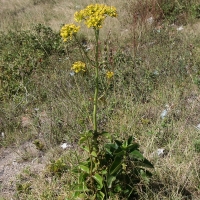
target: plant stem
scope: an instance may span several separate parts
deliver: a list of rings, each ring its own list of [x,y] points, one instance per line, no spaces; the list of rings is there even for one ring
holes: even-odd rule
[[[93,134],[94,147],[97,151],[98,147],[98,144],[97,139],[98,135],[97,128],[97,108],[98,92],[98,72],[99,68],[98,55],[98,49],[99,45],[98,44],[99,34],[99,30],[97,29],[95,29],[95,38],[96,42],[95,47],[95,86],[94,101],[93,118],[93,126],[94,136]]]

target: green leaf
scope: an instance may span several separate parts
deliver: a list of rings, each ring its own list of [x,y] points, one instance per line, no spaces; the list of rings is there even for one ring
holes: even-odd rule
[[[103,132],[98,135],[101,136],[102,136],[111,140],[111,134],[107,132]]]
[[[128,145],[132,144],[134,139],[133,140],[133,136],[130,136],[127,141],[128,141]]]
[[[116,174],[121,170],[122,162],[123,161],[122,158],[118,157],[115,157],[115,158],[111,166],[109,171],[110,173],[110,175],[112,175]]]
[[[81,172],[80,171],[78,167],[74,167],[72,170],[72,172],[77,174]]]
[[[114,189],[114,191],[118,193],[122,191],[121,184],[117,184]]]
[[[80,144],[84,143],[87,139],[87,137],[85,135],[83,136],[79,139],[79,144]]]
[[[154,168],[153,164],[149,161],[146,159],[144,159],[142,163],[143,165],[142,166],[150,168]]]
[[[103,187],[103,180],[102,176],[100,176],[97,172],[93,177],[96,181],[97,182],[99,187],[98,188],[98,189],[102,189]]]
[[[107,170],[102,170],[101,173],[103,175],[107,174]]]
[[[87,176],[87,174],[83,172],[81,174],[80,172],[79,170],[78,183],[81,183],[85,181]]]
[[[125,155],[126,151],[124,150],[118,149],[121,151],[117,151],[113,154],[116,156],[120,157],[124,155]]]
[[[85,142],[87,140],[93,136],[93,131],[92,130],[88,131],[85,133],[79,135],[81,136],[79,140],[79,144],[81,144]]]
[[[131,158],[139,160],[144,160],[144,158],[142,154],[137,150],[135,150],[129,153],[129,154]]]
[[[127,151],[131,151],[138,150],[139,146],[139,144],[135,143],[132,144],[127,147]]]
[[[74,191],[79,192],[85,192],[90,190],[87,188],[85,183],[83,182],[82,184],[76,185],[73,189]]]
[[[76,191],[75,193],[74,191],[73,199],[76,199],[83,200],[87,198],[86,194],[81,192]],[[65,198],[65,200],[66,200],[66,199]],[[69,200],[70,200],[70,199],[69,198]]]
[[[116,176],[108,175],[107,180],[107,184],[108,188],[112,188],[112,183],[116,180]]]
[[[79,167],[80,169],[88,174],[89,174],[89,168],[88,167],[83,165],[79,165]]]
[[[98,200],[104,200],[105,196],[105,194],[103,192],[99,191],[98,191],[96,196]]]
[[[107,143],[107,145],[106,143],[104,147],[106,151],[106,152],[110,154],[111,156],[112,154],[118,147],[116,144],[111,143]]]
[[[141,161],[135,161],[135,164],[138,166],[150,168],[154,168],[153,164],[149,163],[151,162],[146,159],[145,159]]]
[[[97,157],[97,155],[95,151],[92,151],[91,154],[92,156]]]
[[[122,145],[122,146],[125,150],[128,146],[128,140],[125,140]]]
[[[143,180],[147,183],[149,183],[149,177],[150,177],[146,172],[146,170],[145,172],[142,168],[140,171],[140,175]]]
[[[122,146],[122,142],[118,140],[115,140],[115,142],[118,146]]]
[[[87,146],[82,146],[82,150],[83,149],[87,152],[89,153],[89,147]]]

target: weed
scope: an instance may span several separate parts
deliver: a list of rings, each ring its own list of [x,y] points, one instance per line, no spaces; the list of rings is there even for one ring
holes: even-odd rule
[[[51,161],[51,165],[50,163],[48,167],[47,166],[48,170],[47,170],[51,175],[55,176],[59,176],[60,177],[68,168],[68,167],[65,162],[65,161],[60,158],[61,159],[59,159],[55,161]]]
[[[134,142],[132,137],[124,141],[115,140],[114,143],[105,144],[101,149],[102,144],[100,143],[99,138],[105,137],[112,138],[111,134],[106,132],[99,132],[97,119],[98,107],[99,79],[101,69],[101,65],[99,61],[99,54],[100,50],[99,46],[99,33],[106,16],[117,17],[116,8],[98,4],[87,6],[85,9],[75,13],[75,20],[79,22],[83,20],[88,27],[89,28],[93,27],[95,38],[95,57],[93,61],[83,48],[83,53],[90,66],[94,66],[95,70],[95,87],[93,109],[93,130],[82,133],[79,142],[82,147],[88,154],[88,159],[80,163],[74,171],[78,177],[78,181],[72,188],[74,192],[74,198],[82,198],[88,196],[93,199],[107,199],[118,194],[120,198],[124,197],[128,199],[133,198],[137,193],[135,188],[137,184],[141,182],[141,178],[148,182],[148,177],[151,173],[142,167],[153,168],[153,165],[148,160],[143,157],[138,148],[138,144]],[[79,27],[72,24],[67,24],[61,28],[61,36],[65,42],[73,37],[75,41],[80,44],[76,37]],[[76,73],[85,72],[87,71],[85,63],[78,61],[73,64],[71,69]],[[114,71],[107,71],[106,75],[108,80],[112,79],[114,75]],[[107,57],[104,57],[104,70],[107,70]],[[107,52],[107,47],[104,45],[104,52]],[[112,62],[112,55],[110,55],[110,62]]]
[[[196,140],[194,144],[195,151],[198,153],[200,152],[200,140]]]

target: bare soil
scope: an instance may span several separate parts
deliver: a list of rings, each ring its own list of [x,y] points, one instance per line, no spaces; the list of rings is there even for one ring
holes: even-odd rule
[[[2,198],[9,199],[13,199],[13,197],[16,191],[16,186],[17,176],[24,170],[28,168],[29,168],[31,172],[39,173],[43,171],[48,161],[46,154],[36,149],[35,145],[30,142],[26,142],[18,147],[1,148],[0,151],[0,199]]]

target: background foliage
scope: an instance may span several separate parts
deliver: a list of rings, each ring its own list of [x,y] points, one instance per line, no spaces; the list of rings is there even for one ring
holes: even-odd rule
[[[199,129],[195,127],[199,124],[199,90],[200,82],[199,71],[200,63],[199,54],[200,50],[198,29],[199,25],[199,2],[194,0],[190,1],[158,0],[134,1],[130,0],[123,2],[116,2],[116,8],[121,10],[118,20],[110,26],[110,21],[105,25],[112,30],[107,29],[102,32],[100,46],[103,53],[99,55],[102,63],[106,62],[115,74],[113,81],[108,83],[103,78],[99,80],[99,90],[100,94],[99,103],[100,112],[98,118],[98,124],[102,130],[108,130],[115,137],[128,139],[128,136],[134,136],[140,145],[140,150],[155,166],[151,184],[142,183],[137,187],[138,199],[199,199]],[[2,6],[0,16],[4,15],[1,25],[0,54],[0,133],[4,133],[4,137],[0,135],[0,148],[9,147],[29,141],[42,141],[45,147],[42,151],[47,152],[52,148],[58,148],[62,141],[70,143],[73,147],[62,153],[55,151],[54,159],[48,165],[45,172],[34,176],[30,171],[22,172],[15,192],[15,199],[70,199],[73,195],[69,186],[76,181],[75,175],[68,170],[81,161],[86,156],[77,144],[81,132],[92,127],[90,114],[93,108],[92,101],[94,88],[92,75],[93,67],[84,75],[74,75],[70,70],[72,63],[82,56],[78,47],[73,43],[63,44],[58,31],[62,23],[68,23],[68,15],[60,14],[63,6],[71,12],[69,8],[76,10],[85,6],[79,2],[72,2],[67,5],[62,0],[59,4],[54,1],[29,1],[32,6],[20,5],[10,8]],[[94,54],[90,32],[85,31],[79,38],[88,50],[90,55]],[[23,13],[32,13],[38,8],[45,9],[45,15],[39,14],[34,18],[37,23],[33,25],[28,20],[31,16],[24,17]],[[155,155],[159,148],[164,148],[167,153],[163,158]],[[168,114],[163,119],[160,115],[168,103]],[[52,18],[58,19],[58,25],[54,25]],[[112,199],[123,199],[116,194]],[[177,30],[183,25],[183,31]],[[24,118],[28,119],[28,123],[24,123]],[[195,35],[192,31],[193,26],[195,27]],[[145,191],[142,185],[146,185]]]

